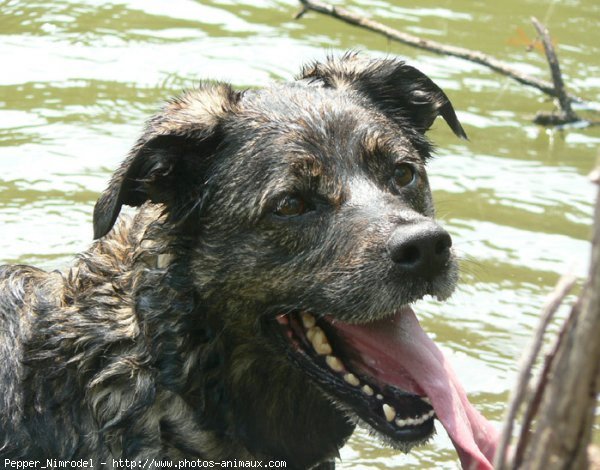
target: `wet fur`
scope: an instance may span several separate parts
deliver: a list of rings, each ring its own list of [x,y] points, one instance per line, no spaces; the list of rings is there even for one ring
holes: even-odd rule
[[[384,258],[386,241],[398,226],[432,218],[433,209],[424,169],[431,148],[424,134],[438,114],[443,116],[457,134],[465,136],[444,93],[421,73],[397,60],[368,60],[352,55],[306,66],[297,81],[258,91],[236,92],[225,84],[204,84],[169,103],[153,118],[97,203],[94,216],[95,243],[67,271],[50,273],[28,266],[1,266],[0,276],[0,457],[16,459],[54,458],[205,459],[286,459],[289,468],[328,468],[354,427],[352,413],[310,381],[288,358],[265,325],[277,313],[300,309],[330,314],[347,321],[363,321],[383,315],[428,293],[446,298],[453,289],[457,271],[452,266],[443,278],[427,283],[401,278]],[[318,211],[289,220],[272,214],[278,200],[286,193],[319,194]],[[422,177],[414,190],[396,195],[387,188],[394,155],[400,155],[418,167]],[[141,206],[134,217],[117,219],[122,205]]]

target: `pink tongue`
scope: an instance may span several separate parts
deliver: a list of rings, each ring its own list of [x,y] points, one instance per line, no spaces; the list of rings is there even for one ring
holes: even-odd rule
[[[497,432],[493,427],[469,402],[465,392],[454,371],[439,349],[422,329],[412,309],[406,306],[395,317],[361,325],[355,325],[337,322],[333,325],[360,355],[368,369],[380,380],[404,390],[420,395],[425,394],[430,399],[437,416],[448,433],[457,451],[463,468],[469,470],[484,470],[493,468],[491,463],[496,449],[498,437]]]

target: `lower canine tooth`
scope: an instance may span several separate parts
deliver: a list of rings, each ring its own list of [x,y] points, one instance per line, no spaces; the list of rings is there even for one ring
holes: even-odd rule
[[[301,318],[303,326],[307,329],[309,329],[315,326],[316,322],[315,318],[312,314],[305,312],[301,312]]]
[[[375,393],[374,392],[372,388],[368,385],[365,384],[361,389],[366,395],[371,396]]]
[[[358,386],[360,383],[359,379],[353,374],[351,373],[347,373],[349,374],[345,374],[343,378],[349,384],[354,386]]]
[[[394,420],[396,413],[395,409],[389,405],[387,404],[383,404],[383,411],[387,421],[390,422]]]
[[[337,372],[340,372],[344,370],[344,367],[342,363],[337,357],[328,355],[326,358],[326,362],[328,366],[332,369]]]

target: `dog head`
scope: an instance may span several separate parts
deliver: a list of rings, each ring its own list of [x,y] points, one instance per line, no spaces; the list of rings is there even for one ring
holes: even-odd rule
[[[104,236],[114,224],[122,205],[138,206],[147,201],[163,204],[169,222],[197,231],[206,248],[213,245],[219,250],[213,272],[206,268],[210,260],[204,258],[197,271],[212,272],[221,280],[240,281],[234,290],[255,299],[256,289],[248,285],[249,270],[259,279],[263,296],[309,310],[312,302],[327,306],[327,311],[346,321],[368,321],[429,294],[445,299],[452,292],[456,273],[449,236],[433,219],[434,212],[425,166],[432,149],[424,134],[440,114],[459,137],[466,137],[448,98],[430,79],[413,67],[393,59],[367,60],[351,55],[306,67],[295,82],[260,90],[234,92],[227,84],[204,85],[169,103],[162,112],[149,121],[146,131],[98,201],[94,214],[95,239]],[[367,282],[359,296],[345,291]],[[239,260],[227,266],[220,252],[229,251],[229,258]]]
[[[434,387],[430,398],[425,369],[439,369],[439,364],[414,367],[429,344],[409,345],[421,332],[408,305],[428,294],[445,300],[452,292],[458,275],[449,234],[436,223],[425,167],[432,150],[425,133],[440,115],[459,138],[466,136],[444,91],[418,70],[395,59],[367,60],[354,55],[306,66],[296,81],[263,89],[237,92],[225,84],[205,84],[166,105],[162,112],[150,120],[144,133],[97,203],[94,215],[95,237],[102,237],[111,229],[122,205],[162,204],[166,227],[191,241],[188,255],[189,275],[211,321],[219,323],[232,351],[224,361],[231,375],[228,407],[245,419],[245,445],[260,452],[280,455],[308,466],[333,453],[351,430],[347,420],[362,422],[405,451],[433,433],[433,402],[443,393]],[[297,447],[275,444],[285,425],[260,424],[268,413],[288,414],[290,432],[307,430],[305,439]],[[283,375],[282,381],[303,383],[307,376],[312,382],[301,390],[268,391],[268,373]],[[294,417],[290,407],[303,407],[309,415],[319,409],[319,425],[331,435],[308,433],[309,419]],[[247,396],[252,396],[256,405],[248,409]]]

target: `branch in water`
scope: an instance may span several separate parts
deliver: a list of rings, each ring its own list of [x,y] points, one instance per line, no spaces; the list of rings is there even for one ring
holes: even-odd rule
[[[533,122],[544,125],[558,125],[578,121],[581,119],[572,111],[571,102],[567,94],[560,69],[559,63],[547,28],[543,25],[534,17],[531,20],[542,41],[554,84],[554,88],[562,112],[558,115],[554,114],[538,113]]]
[[[447,55],[456,57],[485,66],[497,72],[513,79],[527,86],[533,87],[554,98],[558,98],[565,117],[569,118],[568,122],[558,116],[542,114],[535,118],[537,123],[549,125],[564,124],[578,119],[570,107],[570,103],[584,103],[583,99],[567,92],[560,77],[561,87],[556,85],[556,78],[554,83],[539,79],[520,72],[505,63],[479,51],[458,47],[445,45],[438,42],[421,38],[395,29],[378,22],[320,0],[299,0],[303,7],[295,18],[302,18],[306,12],[310,10],[336,18],[348,23],[383,35],[392,40],[411,46],[442,55]],[[549,41],[544,41],[547,57],[550,62],[550,56],[547,45]],[[556,56],[550,43],[550,49],[558,68]],[[551,62],[554,77],[554,67]],[[558,72],[560,76],[560,68]],[[567,108],[570,112],[566,112]]]

